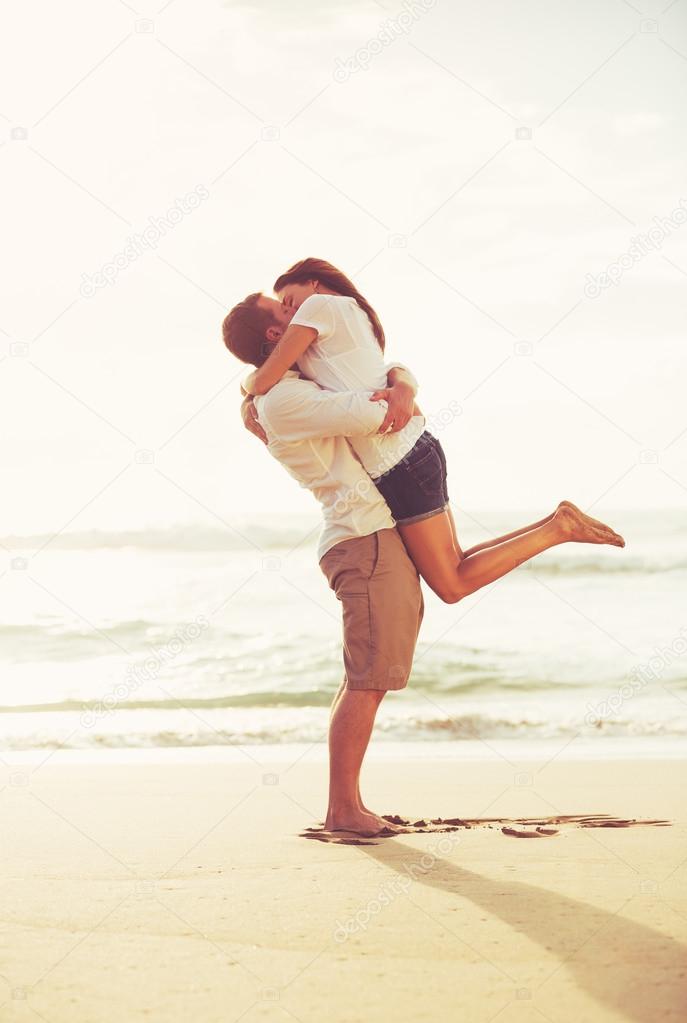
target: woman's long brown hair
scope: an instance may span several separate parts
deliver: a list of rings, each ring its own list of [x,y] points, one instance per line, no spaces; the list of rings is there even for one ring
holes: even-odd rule
[[[304,283],[311,280],[317,280],[329,289],[339,295],[353,298],[368,317],[374,334],[383,352],[385,347],[385,335],[379,318],[369,302],[363,297],[349,278],[331,264],[323,260],[311,257],[299,261],[277,279],[273,287],[276,293],[289,284]]]

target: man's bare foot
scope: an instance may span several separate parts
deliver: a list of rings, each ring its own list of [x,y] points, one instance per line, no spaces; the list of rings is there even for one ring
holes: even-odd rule
[[[400,826],[392,824],[373,812],[362,812],[357,807],[337,814],[328,812],[325,822],[325,831],[349,831],[367,837],[371,837],[379,834],[385,830],[392,832],[401,831]]]
[[[385,817],[374,814],[380,821],[381,827],[390,832],[402,834],[403,833],[408,833],[408,829],[402,825],[389,820]]]
[[[553,521],[564,534],[568,540],[575,542],[613,545],[620,547],[625,547],[625,540],[606,524],[587,515],[569,501],[562,501],[553,516]]]
[[[364,803],[361,798],[359,790],[358,791],[357,798],[357,802],[358,808],[362,813],[369,814],[373,813]]]

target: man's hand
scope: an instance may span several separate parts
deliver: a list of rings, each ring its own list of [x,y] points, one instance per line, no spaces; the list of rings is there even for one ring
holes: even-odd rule
[[[252,398],[248,395],[241,404],[241,414],[244,426],[250,432],[260,439],[263,443],[267,444],[268,440],[267,435],[258,421],[256,409]]]
[[[400,380],[391,387],[378,390],[373,393],[370,400],[375,401],[384,400],[388,402],[387,412],[378,432],[382,433],[389,432],[397,432],[404,428],[416,412],[415,397],[415,392],[413,387]]]

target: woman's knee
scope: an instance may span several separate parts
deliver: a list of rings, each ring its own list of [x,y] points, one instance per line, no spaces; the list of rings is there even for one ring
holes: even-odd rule
[[[436,594],[444,603],[451,604],[456,604],[466,595],[464,591],[454,585],[449,585],[451,586],[443,587],[433,588]]]
[[[436,595],[445,603],[454,604],[460,601],[466,594],[466,590],[457,573],[452,573],[425,580]]]

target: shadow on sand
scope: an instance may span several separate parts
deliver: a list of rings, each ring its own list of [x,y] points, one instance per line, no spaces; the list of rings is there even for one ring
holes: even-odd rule
[[[361,851],[407,879],[469,901],[556,956],[559,962],[532,991],[532,997],[561,966],[565,968],[577,984],[601,1005],[637,1023],[653,1023],[658,1020],[682,1020],[687,998],[687,946],[664,934],[619,914],[635,896],[628,897],[616,911],[609,911],[539,886],[511,880],[493,880],[431,853],[431,867],[419,870],[418,866],[427,851],[409,846],[397,836],[379,841],[340,837],[337,841],[360,846]],[[602,816],[557,818],[559,824],[581,827],[580,820],[617,822],[604,825],[618,827],[669,822],[628,821]],[[521,819],[509,822],[502,818],[462,823],[463,827],[478,825],[496,827],[511,823],[518,827],[535,827],[545,819]],[[420,827],[409,826],[411,831],[460,831],[458,826],[441,827],[448,821],[416,822]],[[473,948],[476,935],[473,928],[463,939]],[[303,836],[327,840],[318,828]],[[545,820],[550,827],[554,818]]]

